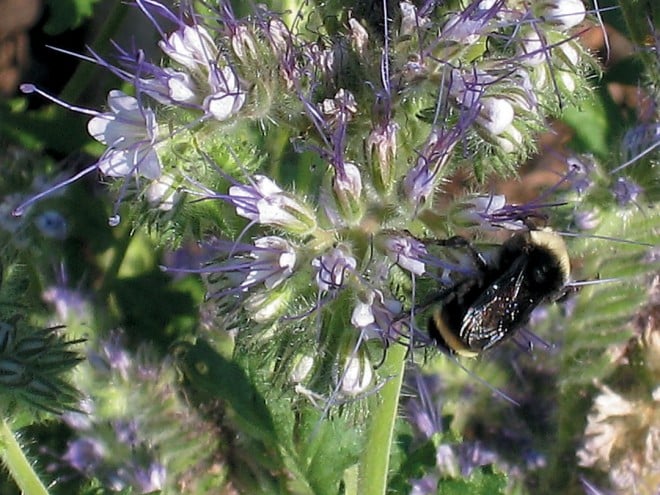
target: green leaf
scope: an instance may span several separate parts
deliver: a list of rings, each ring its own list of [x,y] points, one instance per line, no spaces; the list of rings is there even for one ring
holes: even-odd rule
[[[608,118],[607,112],[602,101],[594,98],[592,101],[583,103],[580,108],[574,107],[567,108],[562,115],[562,120],[568,124],[573,130],[575,134],[573,140],[573,147],[580,151],[591,152],[600,157],[606,157],[610,152],[610,142],[608,138],[611,122]]]
[[[191,387],[201,394],[202,398],[213,399],[221,399],[229,405],[234,413],[232,417],[244,432],[272,447],[276,447],[278,443],[273,419],[264,399],[243,369],[235,362],[227,359],[218,353],[206,340],[199,338],[195,344],[183,343],[179,344],[177,355],[183,371],[189,381]]]
[[[485,466],[472,472],[468,479],[450,479],[440,480],[438,487],[438,494],[447,495],[504,495],[507,482],[505,474],[495,472],[491,466]]]
[[[141,338],[151,340],[156,344],[167,347],[181,335],[189,333],[196,323],[196,305],[200,302],[199,287],[189,286],[175,281],[156,267],[148,272],[130,277],[122,277],[116,280],[113,285],[113,292],[126,328],[130,330],[132,335],[140,335]]]
[[[45,32],[50,35],[55,35],[64,31],[74,29],[78,27],[88,18],[93,14],[93,6],[99,0],[47,0],[50,15],[44,29]]]
[[[316,495],[336,495],[339,490],[339,484],[346,470],[357,462],[361,448],[360,435],[356,427],[341,416],[330,418],[321,419],[318,410],[308,408],[307,412],[304,417],[304,423],[299,436],[301,441],[301,452],[300,456],[305,465],[304,471],[311,487]]]

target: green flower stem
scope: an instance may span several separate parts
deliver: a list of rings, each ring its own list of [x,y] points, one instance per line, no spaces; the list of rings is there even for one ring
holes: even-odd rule
[[[390,455],[393,442],[394,426],[398,411],[400,393],[403,380],[407,349],[404,345],[393,345],[387,352],[386,358],[380,369],[382,377],[391,377],[383,387],[379,396],[380,401],[372,410],[366,441],[366,446],[360,461],[359,493],[365,495],[384,495],[387,489]]]
[[[133,238],[132,234],[134,230],[124,222],[123,226],[124,230],[120,235],[115,245],[115,250],[112,256],[112,258],[105,272],[101,286],[98,292],[105,298],[111,292],[112,287],[116,280],[120,269],[126,255],[130,243]]]
[[[0,423],[0,454],[5,465],[22,493],[33,495],[48,495],[48,491],[35,472],[32,466],[26,457],[17,440],[6,421],[3,418]]]

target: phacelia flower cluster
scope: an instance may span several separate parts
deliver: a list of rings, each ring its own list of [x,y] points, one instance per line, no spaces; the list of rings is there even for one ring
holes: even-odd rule
[[[113,59],[92,52],[83,58],[108,69],[131,88],[131,95],[115,89],[109,93],[105,112],[67,106],[91,116],[88,127],[91,136],[107,148],[96,163],[81,173],[19,204],[15,213],[23,213],[37,200],[94,169],[120,186],[111,224],[119,224],[119,202],[144,206],[162,222],[174,222],[176,232],[186,232],[188,219],[195,218],[195,231],[204,233],[215,258],[201,266],[170,267],[171,271],[203,272],[209,287],[209,304],[217,304],[219,326],[264,338],[297,335],[299,350],[286,368],[304,385],[318,384],[322,377],[334,377],[335,389],[346,395],[357,395],[373,387],[370,342],[382,349],[395,342],[413,343],[415,330],[414,309],[430,289],[420,279],[449,284],[452,271],[471,268],[429,252],[424,237],[453,234],[456,229],[523,229],[527,218],[537,216],[545,201],[522,206],[508,204],[503,196],[479,193],[460,196],[449,211],[440,209],[443,185],[468,161],[470,173],[479,181],[492,172],[511,173],[534,148],[533,135],[544,126],[547,113],[561,108],[564,101],[579,97],[590,55],[575,41],[586,12],[581,0],[548,0],[530,5],[512,1],[476,1],[464,8],[429,3],[419,8],[403,0],[384,33],[350,13],[339,37],[316,36],[297,25],[289,26],[276,14],[258,6],[249,18],[238,18],[225,1],[202,16],[185,3],[176,13],[155,0],[136,0],[135,5],[158,31],[161,60],[149,61],[143,49],[117,46]],[[267,141],[275,132],[289,140],[291,155],[312,157],[313,166],[296,158],[273,171],[267,154],[257,154],[244,129],[258,130]],[[302,378],[296,364],[310,355],[322,355]],[[621,202],[636,192],[630,187],[620,192]],[[138,222],[141,208],[135,207],[131,220]],[[26,84],[25,92],[41,91]]]

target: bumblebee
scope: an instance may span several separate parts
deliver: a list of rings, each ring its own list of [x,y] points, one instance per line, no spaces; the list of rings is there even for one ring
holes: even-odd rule
[[[547,228],[516,234],[500,246],[489,261],[464,238],[456,237],[440,242],[446,246],[454,247],[463,246],[468,248],[475,262],[477,273],[462,279],[433,298],[434,310],[428,324],[429,337],[445,352],[472,358],[513,336],[527,322],[532,311],[541,304],[555,300],[562,295],[570,277],[570,262],[566,246],[560,235]]]

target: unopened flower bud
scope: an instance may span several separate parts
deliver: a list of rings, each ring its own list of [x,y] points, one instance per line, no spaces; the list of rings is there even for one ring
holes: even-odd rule
[[[352,356],[347,359],[339,377],[340,385],[340,389],[343,394],[354,396],[358,395],[366,391],[370,385],[373,379],[373,372],[371,363],[366,355]]]
[[[511,104],[505,100],[500,98],[485,97],[480,102],[480,110],[476,122],[485,130],[493,136],[497,136],[503,132],[512,124],[514,117],[514,110]]]
[[[393,172],[394,162],[397,151],[397,132],[398,128],[397,124],[393,122],[389,122],[386,126],[380,126],[372,130],[366,142],[366,149],[368,161],[375,189],[383,195],[389,193],[393,185]]]
[[[297,361],[290,375],[290,381],[296,384],[303,382],[309,375],[313,368],[314,364],[314,357],[307,355],[301,355],[297,357]]]
[[[344,163],[343,170],[338,169],[333,179],[333,189],[334,197],[340,211],[345,218],[350,221],[354,221],[360,218],[362,211],[362,202],[361,198],[362,190],[362,181],[360,172],[357,166],[351,163]]]
[[[358,54],[363,55],[368,42],[368,34],[365,28],[354,17],[349,19],[350,34],[350,38],[353,46],[355,50]]]
[[[146,198],[151,207],[156,207],[163,211],[168,211],[172,209],[177,201],[179,196],[174,185],[174,178],[170,175],[162,175],[161,177],[151,182],[146,191]]]
[[[495,141],[500,147],[500,149],[506,153],[514,153],[519,152],[523,143],[523,135],[513,126],[509,126],[503,133],[499,135],[494,137]]]
[[[257,59],[257,52],[255,42],[253,36],[245,25],[237,25],[233,34],[232,32],[231,41],[232,47],[237,56],[240,60],[245,61],[248,56],[253,59]]]
[[[244,306],[245,310],[252,320],[258,323],[266,323],[271,322],[283,314],[287,308],[290,298],[290,292],[283,290],[272,290],[267,292],[259,292],[252,295],[245,300]]]

